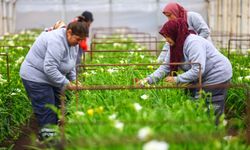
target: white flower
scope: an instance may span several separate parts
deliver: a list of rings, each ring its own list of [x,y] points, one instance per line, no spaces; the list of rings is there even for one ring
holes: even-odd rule
[[[145,94],[141,96],[141,99],[145,100],[149,98],[149,96]]]
[[[114,47],[118,47],[122,45],[119,43],[114,43],[113,45]]]
[[[100,58],[104,58],[104,56],[102,55],[97,56]]]
[[[140,55],[140,57],[142,60],[145,56],[144,55]]]
[[[23,30],[19,33],[21,34],[25,34],[25,30]]]
[[[120,63],[123,64],[125,62],[122,60],[120,60]]]
[[[140,47],[136,50],[142,50],[142,48]]]
[[[112,74],[112,73],[117,72],[119,71],[113,68],[109,68],[107,71]]]
[[[7,82],[7,80],[3,79],[1,73],[0,75],[0,84]]]
[[[114,126],[116,128],[120,130],[123,130],[124,125],[125,124],[121,122],[117,120],[116,119]]]
[[[153,141],[150,141],[147,143],[143,145],[143,150],[168,150],[169,146],[168,143],[167,143],[163,141],[151,140]]]
[[[133,55],[135,53],[132,51],[128,53],[132,54],[130,55]]]
[[[10,46],[14,46],[15,45],[14,41],[9,41],[8,44]]]
[[[226,141],[230,141],[232,138],[232,136],[226,136],[222,138]]]
[[[17,92],[21,92],[21,91],[18,87],[16,90]]]
[[[250,74],[249,76],[245,76],[246,81],[247,80],[250,80]]]
[[[80,111],[76,111],[75,114],[79,116],[84,116],[86,114],[84,112]]]
[[[111,114],[113,115],[108,116],[109,120],[115,120],[117,116],[116,114]]]
[[[139,103],[134,103],[133,105],[135,110],[138,112],[139,111],[143,108],[142,107]]]
[[[223,125],[226,126],[228,122],[226,121],[228,120],[223,120]]]
[[[238,77],[238,80],[242,81],[243,77]]]
[[[17,35],[16,33],[13,37],[13,39],[15,39],[19,37],[18,33]]]
[[[18,45],[17,50],[23,50],[24,48],[20,46],[19,47]]]
[[[13,92],[14,93],[11,93],[12,96],[17,95],[17,94]]]
[[[148,138],[152,135],[152,131],[151,128],[147,127],[143,127],[145,128],[141,128],[138,132],[138,135],[137,135],[140,140],[146,140]]]
[[[93,69],[91,72],[91,74],[95,75],[96,74],[97,74]]]
[[[241,67],[240,66],[240,70],[242,70],[247,71],[248,69],[249,68]]]
[[[114,69],[111,68],[107,70],[110,74],[111,73],[115,72]]]
[[[3,40],[5,38],[2,36],[0,36],[0,40]]]

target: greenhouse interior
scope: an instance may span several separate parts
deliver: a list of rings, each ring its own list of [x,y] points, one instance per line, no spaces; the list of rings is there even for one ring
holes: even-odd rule
[[[51,149],[80,150],[84,149],[153,150],[250,150],[250,20],[250,0],[0,0],[0,150]]]

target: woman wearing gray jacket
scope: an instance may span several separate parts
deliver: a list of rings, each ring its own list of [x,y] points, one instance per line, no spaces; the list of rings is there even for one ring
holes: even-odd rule
[[[69,24],[66,28],[57,29],[50,32],[42,32],[36,40],[29,51],[24,61],[21,66],[20,73],[23,83],[29,98],[30,98],[32,103],[33,111],[37,119],[40,130],[39,137],[41,141],[46,138],[55,134],[53,130],[46,125],[56,125],[58,121],[58,118],[55,112],[46,106],[49,104],[59,108],[60,102],[60,93],[63,88],[74,88],[73,82],[76,78],[75,66],[78,52],[79,48],[79,42],[83,39],[88,35],[88,25],[84,22],[79,20]]]
[[[195,12],[184,10],[186,9],[179,4],[175,2],[170,2],[165,6],[163,10],[163,14],[169,19],[167,20],[172,20],[178,18],[182,18],[187,21],[188,25],[188,29],[191,31],[207,40],[211,41],[210,32],[210,30],[208,26],[204,20],[201,15]],[[163,48],[164,51],[161,52],[157,60],[159,61],[157,62],[163,62],[166,57],[166,52],[169,48],[169,44],[167,43],[166,43]]]
[[[214,47],[212,43],[205,39],[199,36],[190,33],[187,24],[185,20],[178,18],[180,19],[171,20],[164,24],[164,25],[160,31],[160,34],[164,36],[166,40],[170,45],[170,48],[167,52],[166,59],[166,63],[174,63],[187,62],[198,63],[201,65],[202,81],[203,85],[213,84],[213,85],[230,82],[232,75],[232,67],[230,61]],[[154,72],[146,78],[139,81],[138,84],[148,83],[151,84],[155,83],[166,76],[166,81],[173,83],[197,83],[199,75],[199,65],[192,64],[194,65],[182,65],[178,66],[174,65],[162,65]],[[214,89],[208,88],[204,91],[212,93],[212,103],[214,107],[216,116],[220,116],[224,111],[224,106],[227,90],[225,89]],[[170,72],[177,71],[179,66],[185,72],[174,77],[172,76],[168,76]],[[198,95],[196,90],[193,96]],[[218,124],[218,117],[216,121]]]

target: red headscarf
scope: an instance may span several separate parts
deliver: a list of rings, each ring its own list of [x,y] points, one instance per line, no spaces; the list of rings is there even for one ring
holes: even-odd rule
[[[170,63],[182,62],[184,56],[183,53],[183,48],[185,40],[190,33],[189,29],[188,31],[188,26],[187,22],[183,19],[179,18],[179,19],[170,20],[166,22],[162,28],[159,33],[163,36],[166,37],[166,36],[170,38],[175,42],[174,46],[170,46]],[[172,71],[176,71],[178,70],[178,66],[176,65],[170,65],[170,70]]]
[[[187,21],[187,10],[179,4],[174,2],[172,2],[168,3],[165,7],[164,6],[163,13],[169,12],[168,13],[174,14],[172,15],[176,16],[176,18],[182,18]]]

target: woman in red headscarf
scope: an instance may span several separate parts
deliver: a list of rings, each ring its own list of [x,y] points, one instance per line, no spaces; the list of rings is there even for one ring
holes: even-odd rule
[[[169,20],[180,18],[184,19],[187,23],[188,25],[188,29],[194,33],[202,37],[211,41],[210,32],[210,30],[208,26],[200,14],[196,13],[197,12],[188,11],[183,7],[179,4],[175,2],[169,2],[164,8],[162,12],[168,19]],[[164,61],[166,53],[164,52],[166,51],[161,51],[163,52],[159,55],[158,60],[160,62]],[[163,49],[165,50],[169,48],[169,46],[170,45],[166,44]]]
[[[169,43],[170,47],[166,54],[166,63],[184,63],[186,62],[199,63],[201,67],[202,81],[203,85],[213,84],[214,85],[229,82],[232,76],[232,67],[230,61],[214,47],[212,43],[205,39],[197,35],[191,34],[188,28],[187,22],[181,18],[177,18],[179,19],[170,20],[166,23],[164,25],[160,31],[160,33],[166,40]],[[198,64],[193,64],[191,65],[162,65],[153,73],[146,78],[139,81],[138,84],[142,85],[146,83],[152,84],[157,82],[166,76],[165,82],[178,83],[197,83],[199,78],[199,72],[200,68]],[[215,113],[217,117],[216,123],[218,123],[219,116],[223,113],[224,109],[224,103],[227,91],[226,89],[203,89],[207,92],[212,92],[212,104],[214,105]],[[172,71],[176,72],[180,68],[185,72],[174,77],[172,76],[168,76]],[[196,90],[193,96],[198,99],[198,93]],[[206,101],[208,105],[211,101]]]

